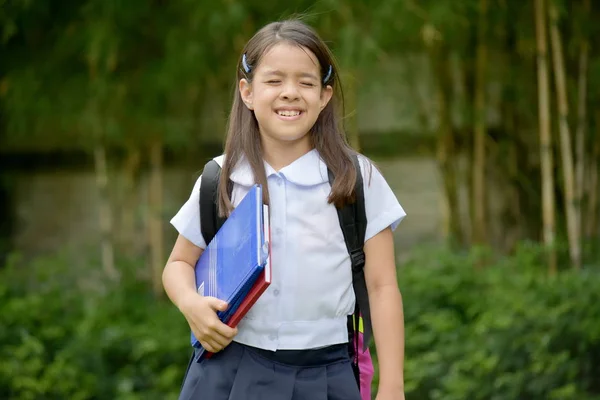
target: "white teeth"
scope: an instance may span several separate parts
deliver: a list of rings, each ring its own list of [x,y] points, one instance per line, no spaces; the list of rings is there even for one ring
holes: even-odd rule
[[[291,117],[298,116],[300,113],[300,111],[278,111],[278,113],[280,116]]]

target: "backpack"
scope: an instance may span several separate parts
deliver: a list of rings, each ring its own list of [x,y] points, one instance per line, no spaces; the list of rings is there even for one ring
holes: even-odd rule
[[[355,377],[360,389],[360,381],[359,356],[364,353],[372,336],[372,329],[368,295],[364,273],[365,257],[363,247],[367,222],[364,199],[363,182],[358,157],[353,155],[353,162],[357,172],[357,176],[355,188],[356,198],[355,202],[337,209],[338,217],[347,249],[350,255],[352,271],[352,281],[356,299],[356,304],[354,314],[348,317],[349,352]],[[201,178],[201,186],[199,204],[200,211],[201,231],[206,243],[210,242],[227,218],[218,216],[218,187],[220,178],[221,168],[215,160],[210,160],[204,167]],[[328,168],[328,179],[332,186],[335,177]],[[232,195],[233,183],[228,180],[228,192],[230,197]],[[368,372],[372,371],[371,366],[366,366]],[[365,357],[360,357],[363,361]]]

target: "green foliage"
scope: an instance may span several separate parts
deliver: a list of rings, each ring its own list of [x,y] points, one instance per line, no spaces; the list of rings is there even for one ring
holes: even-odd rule
[[[481,249],[465,254],[429,250],[416,255],[400,268],[399,279],[404,301],[406,334],[405,380],[407,398],[423,400],[448,399],[514,400],[563,399],[600,400],[600,321],[597,317],[600,312],[600,274],[592,270],[579,273],[567,271],[554,278],[547,278],[538,247],[523,244],[514,257],[494,260],[493,255]],[[0,272],[0,359],[0,399],[176,399],[189,354],[189,332],[185,321],[167,300],[153,298],[148,282],[140,279],[140,266],[131,262],[120,263],[124,275],[119,285],[108,283],[94,262],[84,271],[72,267],[64,256],[27,261],[11,258]]]
[[[13,260],[1,271],[0,286],[0,344],[0,399],[165,399],[176,398],[186,364],[189,350],[187,325],[176,309],[166,301],[153,298],[147,283],[139,280],[132,269],[126,273],[120,285],[112,286],[103,280],[98,268],[92,267],[82,273],[71,272],[65,259],[55,258],[38,261],[25,265]]]
[[[159,137],[168,149],[187,150],[202,142],[221,142],[239,53],[246,41],[265,23],[292,16],[300,16],[317,28],[339,59],[343,72],[354,76],[362,87],[389,84],[380,74],[382,67],[400,62],[406,64],[407,57],[427,54],[434,44],[443,45],[455,61],[456,97],[466,96],[463,113],[468,117],[472,105],[469,99],[475,45],[479,0],[441,1],[390,0],[376,5],[364,0],[327,0],[316,2],[297,0],[287,2],[182,0],[171,2],[72,0],[0,0],[0,79],[0,108],[5,120],[0,127],[2,143],[10,149],[49,150],[67,147],[86,149],[100,140],[112,147],[145,147],[150,139]],[[512,0],[488,3],[486,44],[489,52],[488,83],[502,91],[503,101],[516,110],[518,136],[531,136],[537,125],[537,93],[535,85],[535,34],[532,3]],[[592,23],[599,12],[595,4],[587,13],[579,3],[560,1],[558,5],[564,26],[570,86],[575,87],[580,39],[587,36],[592,49],[597,48],[598,27]],[[589,78],[590,105],[598,94],[597,54],[591,50]],[[421,94],[431,120],[435,121],[435,91]],[[377,118],[368,110],[360,110],[360,119]],[[505,106],[489,105],[494,112],[503,114]],[[421,75],[419,84],[431,80],[429,75]],[[394,76],[394,80],[405,81],[410,78]]]
[[[404,301],[406,333],[406,373],[407,398],[424,399],[495,399],[600,399],[600,321],[597,317],[600,313],[600,276],[597,271],[586,271],[582,273],[566,272],[553,279],[547,277],[537,249],[524,245],[514,257],[485,263],[479,271],[476,267],[482,260],[481,255],[432,252],[412,259],[401,270],[399,279]]]

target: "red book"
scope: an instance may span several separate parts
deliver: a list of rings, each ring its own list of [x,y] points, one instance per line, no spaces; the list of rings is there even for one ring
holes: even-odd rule
[[[231,317],[227,323],[228,326],[235,328],[258,299],[265,291],[271,283],[272,276],[271,265],[271,234],[269,221],[268,206],[264,206],[265,221],[264,228],[264,234],[265,238],[268,238],[268,255],[263,272],[260,275],[236,311]],[[210,358],[213,353],[209,352],[205,352],[205,358]]]

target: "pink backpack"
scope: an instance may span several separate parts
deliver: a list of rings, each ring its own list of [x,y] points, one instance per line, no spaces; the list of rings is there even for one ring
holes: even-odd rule
[[[362,330],[360,330],[358,336],[359,347],[358,358],[361,400],[371,400],[371,387],[374,374],[374,367],[372,359],[369,348],[367,348],[364,352],[362,351],[363,341],[363,334]]]

